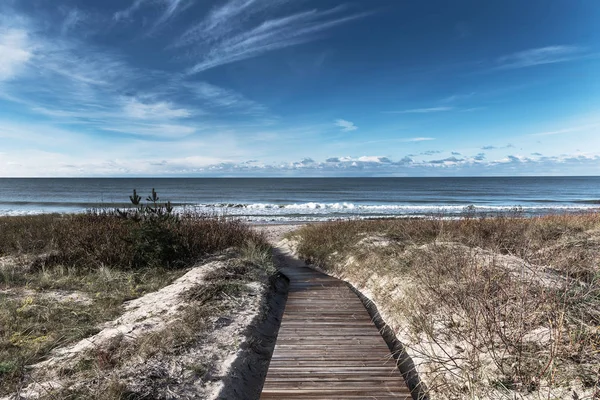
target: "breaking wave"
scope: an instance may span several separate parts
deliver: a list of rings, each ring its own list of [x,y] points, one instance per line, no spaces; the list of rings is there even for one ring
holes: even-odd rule
[[[395,218],[409,218],[438,216],[454,218],[467,213],[498,215],[510,213],[519,213],[526,216],[531,216],[558,213],[570,213],[594,210],[599,208],[596,203],[574,204],[544,204],[520,206],[516,205],[428,204],[359,204],[348,202],[325,203],[321,202],[307,202],[303,203],[216,203],[177,205],[176,210],[180,211],[192,209],[196,211],[214,215],[237,217],[248,221],[259,222],[265,222],[324,221],[336,219],[361,219],[390,217]],[[89,204],[72,204],[62,203],[49,209],[45,203],[43,207],[32,203],[27,207],[15,204],[0,203],[0,215],[33,215],[51,212],[66,213],[84,212],[90,209]],[[114,208],[105,204],[104,207],[91,207],[94,208]]]
[[[284,220],[297,221],[318,221],[345,218],[417,217],[438,216],[456,216],[468,213],[490,214],[494,215],[510,213],[519,213],[530,216],[564,212],[580,212],[595,209],[592,205],[538,205],[518,206],[508,205],[486,206],[432,204],[428,205],[398,204],[375,205],[371,204],[357,204],[348,202],[330,203],[308,202],[304,203],[281,204],[273,203],[225,203],[199,204],[194,207],[195,209],[221,215],[238,216],[251,221],[280,221]]]

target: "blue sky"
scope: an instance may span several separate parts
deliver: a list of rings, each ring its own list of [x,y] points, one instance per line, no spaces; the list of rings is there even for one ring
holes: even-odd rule
[[[600,2],[589,0],[505,0],[499,1],[397,0],[261,0],[0,0],[0,176],[441,176],[512,175],[600,175]]]

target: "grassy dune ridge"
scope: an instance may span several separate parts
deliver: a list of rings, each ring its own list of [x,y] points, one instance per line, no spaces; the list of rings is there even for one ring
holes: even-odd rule
[[[501,217],[481,217],[469,214],[460,219],[417,219],[332,222],[305,226],[290,237],[299,255],[329,272],[350,282],[369,296],[406,346],[433,398],[450,399],[479,398],[500,399],[529,398],[533,399],[596,398],[600,395],[600,213],[523,218],[518,214]]]
[[[270,247],[262,236],[240,221],[212,217],[192,212],[183,213],[176,219],[166,219],[161,222],[121,217],[115,212],[91,211],[85,214],[69,215],[57,214],[15,217],[0,217],[0,397],[26,386],[30,374],[28,366],[48,358],[53,350],[70,344],[99,332],[102,323],[112,320],[123,313],[123,303],[161,289],[183,275],[200,260],[229,249],[219,270],[208,274],[203,284],[185,295],[181,300],[189,305],[178,322],[170,324],[161,332],[153,333],[142,341],[87,355],[75,371],[65,371],[66,375],[94,371],[105,375],[104,369],[128,362],[128,355],[171,351],[169,345],[181,348],[196,340],[198,334],[212,330],[210,319],[216,315],[234,312],[235,299],[245,295],[245,284],[253,281],[266,282],[270,260]],[[101,398],[109,384],[116,398],[126,389],[121,382],[102,379],[94,388],[95,392],[72,392],[69,398]],[[162,346],[148,345],[153,337],[161,342]]]

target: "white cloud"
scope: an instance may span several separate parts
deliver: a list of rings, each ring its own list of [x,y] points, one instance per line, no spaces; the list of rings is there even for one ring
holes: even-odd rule
[[[558,130],[554,131],[549,131],[532,134],[532,136],[547,136],[563,134],[577,132],[587,131],[591,129],[600,127],[600,124],[591,124],[589,125],[577,126]]]
[[[36,27],[35,21],[22,18],[12,10],[12,20],[19,21],[19,28],[4,29],[5,20],[0,19],[0,81],[5,80],[0,96],[2,100],[18,103],[24,110],[41,115],[61,124],[77,124],[81,131],[100,130],[111,130],[136,135],[144,135],[150,138],[182,138],[197,131],[197,123],[171,123],[175,120],[190,119],[203,114],[198,107],[186,106],[177,101],[186,90],[181,84],[165,73],[149,70],[139,70],[130,66],[122,55],[92,46],[71,35],[46,35]],[[66,29],[75,28],[82,16],[78,11],[67,10]],[[169,93],[161,91],[161,86],[168,86],[172,81],[176,83]],[[25,65],[37,74],[19,74]],[[146,125],[146,120],[160,123],[153,127]],[[145,91],[142,87],[152,87],[156,92]],[[132,92],[136,95],[123,96]]]
[[[258,103],[248,99],[235,91],[223,88],[204,82],[196,82],[196,83],[186,85],[197,97],[206,102],[208,106],[214,107],[227,110],[232,110],[243,113],[253,115],[265,115],[268,111],[266,107]]]
[[[440,165],[451,166],[456,165],[466,160],[464,158],[460,158],[460,159],[455,156],[451,156],[443,159],[435,160],[430,160],[426,162],[429,164]]]
[[[354,123],[343,119],[339,119],[335,121],[335,125],[341,128],[343,132],[348,132],[357,130],[358,128]]]
[[[530,158],[516,154],[487,161],[483,154],[441,157],[433,158],[438,152],[427,152],[419,156],[392,157],[367,155],[326,158],[323,162],[315,157],[298,158],[299,161],[280,161],[266,160],[258,155],[260,150],[246,148],[244,143],[236,143],[235,138],[227,134],[219,134],[209,137],[196,135],[194,129],[188,126],[172,124],[139,124],[129,128],[107,126],[106,130],[142,135],[138,139],[134,136],[116,146],[107,144],[113,141],[109,138],[83,136],[78,133],[35,125],[10,124],[0,120],[0,134],[3,144],[20,141],[15,147],[3,147],[4,153],[0,155],[0,176],[119,176],[128,175],[159,176],[163,175],[214,176],[232,175],[251,176],[358,176],[386,176],[497,175],[566,174],[576,175],[600,172],[600,155],[579,153]],[[147,140],[150,135],[161,140],[159,145]]]
[[[121,156],[114,158],[107,154],[108,159],[98,155],[93,155],[86,159],[56,152],[33,150],[22,150],[8,155],[0,154],[0,176],[12,177],[95,176],[132,176],[139,175],[144,176],[169,175],[190,174],[206,172],[218,165],[223,165],[224,161],[216,157],[195,156],[177,157],[165,159],[146,157],[134,158]]]
[[[146,0],[134,0],[134,1],[128,8],[115,12],[113,16],[114,20],[119,21],[121,20],[130,18],[133,13],[134,13],[141,8],[142,4],[146,2]]]
[[[102,127],[103,130],[130,134],[135,135],[159,138],[173,139],[186,137],[193,134],[198,130],[194,127],[189,125],[169,124],[160,124],[152,123],[150,124],[136,124]]]
[[[131,118],[142,119],[149,119],[153,120],[160,119],[168,119],[187,118],[193,115],[189,109],[173,107],[173,104],[166,102],[148,103],[144,103],[135,98],[131,99],[126,99],[124,106],[124,113]]]
[[[435,140],[435,138],[427,137],[415,137],[413,138],[403,139],[403,141],[410,142],[415,142],[430,141]]]
[[[140,10],[143,6],[162,7],[162,12],[153,25],[153,29],[163,24],[193,4],[193,2],[188,0],[134,0],[128,8],[115,12],[113,16],[114,20],[119,21],[131,19],[136,12]]]
[[[21,143],[31,143],[43,147],[50,147],[55,145],[62,146],[66,145],[77,140],[78,135],[64,129],[56,128],[42,124],[22,123],[0,119],[0,136],[3,140],[3,148],[13,141],[17,141]]]
[[[0,81],[12,79],[21,73],[33,55],[27,32],[21,29],[11,29],[0,27]]]
[[[164,0],[164,6],[165,8],[160,18],[155,23],[154,27],[161,25],[179,13],[185,10],[192,3],[186,0]]]
[[[218,158],[214,157],[200,156],[195,155],[191,156],[171,159],[163,161],[163,165],[168,165],[170,169],[181,170],[186,170],[214,166],[212,165],[217,165],[223,162],[227,162],[227,160],[222,160]]]
[[[269,17],[269,12],[283,10],[289,0],[265,3],[253,0],[230,0],[223,5],[212,10],[206,18],[187,31],[174,43],[174,47],[192,47],[191,54],[199,60],[188,70],[188,74],[195,74],[219,66],[258,56],[265,53],[315,40],[317,33],[352,20],[363,17],[368,14],[344,15],[345,7],[337,7],[323,11],[315,10],[301,12],[281,17]],[[253,21],[255,26],[249,26]]]
[[[398,111],[394,111],[386,112],[384,113],[399,114],[403,114],[418,113],[416,114],[424,113],[428,113],[443,112],[450,111],[454,109],[453,107],[443,106],[442,107],[420,108],[414,109],[410,109]]]
[[[66,35],[72,30],[77,28],[87,17],[85,13],[80,10],[76,8],[66,10],[66,15],[61,27],[61,34]]]
[[[379,156],[362,156],[357,159],[357,161],[371,163],[387,163],[391,162],[387,157]]]
[[[207,173],[248,174],[253,175],[270,174],[278,174],[287,175],[301,169],[303,175],[314,175],[337,176],[362,174],[376,176],[435,175],[453,175],[457,174],[484,175],[502,175],[508,173],[521,175],[536,174],[542,174],[559,170],[564,174],[579,174],[583,171],[600,171],[600,155],[566,155],[533,159],[516,155],[510,155],[502,159],[487,161],[479,154],[474,156],[458,158],[453,156],[442,159],[438,159],[417,161],[407,156],[395,161],[383,156],[331,157],[322,162],[307,158],[295,162],[265,163],[240,163],[230,162],[208,167],[199,172]]]
[[[477,93],[475,92],[467,92],[469,93],[454,94],[441,99],[440,102],[445,103],[452,103],[460,101],[471,98],[477,95]]]
[[[586,56],[585,49],[574,46],[559,45],[557,46],[550,46],[531,49],[518,52],[498,58],[497,63],[499,69],[512,69],[529,67],[539,65],[557,63],[569,61],[581,58]]]
[[[481,150],[492,150],[507,149],[516,147],[513,144],[509,143],[508,144],[500,146],[492,145],[486,145],[481,147]]]

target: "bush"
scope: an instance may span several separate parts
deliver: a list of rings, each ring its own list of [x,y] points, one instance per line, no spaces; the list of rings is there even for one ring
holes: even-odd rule
[[[131,264],[133,268],[148,267],[176,267],[189,257],[179,230],[181,222],[179,218],[174,212],[170,202],[162,203],[154,188],[151,195],[146,198],[147,204],[141,203],[141,198],[134,189],[130,200],[135,209],[123,211],[116,210],[118,215],[130,223],[129,233],[125,240],[131,244],[133,248]]]
[[[176,214],[169,202],[162,203],[154,190],[144,205],[135,191],[130,198],[133,207],[125,210],[90,210],[83,214],[26,216],[22,217],[0,217],[0,255],[35,256],[34,267],[41,268],[54,265],[59,265],[85,271],[105,267],[123,269],[155,267],[180,268],[209,254],[233,247],[245,246],[249,242],[263,248],[269,247],[264,237],[239,220],[228,219],[207,215],[190,209]]]

